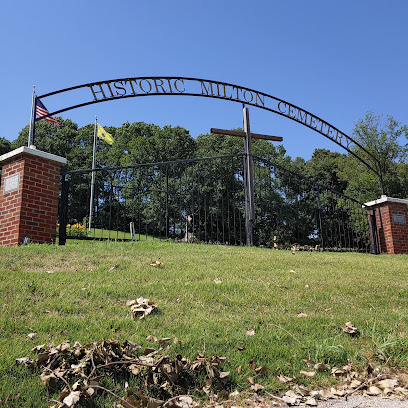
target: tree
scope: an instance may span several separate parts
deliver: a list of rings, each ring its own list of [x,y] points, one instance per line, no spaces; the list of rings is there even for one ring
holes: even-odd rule
[[[191,136],[187,130],[178,126],[174,127],[168,126],[161,128],[159,126],[146,124],[141,122],[137,122],[131,125],[127,125],[121,130],[123,139],[128,141],[126,150],[121,163],[128,165],[133,164],[151,163],[187,159],[195,157],[196,149],[196,142]]]
[[[67,158],[67,164],[62,167],[63,170],[72,169],[73,162],[75,162],[75,158],[73,155],[73,147],[75,146],[77,133],[78,129],[78,125],[69,119],[64,120],[60,117],[55,118],[62,124],[57,127],[53,126],[50,122],[43,120],[37,122],[35,126],[35,144],[37,149],[63,157]],[[18,138],[12,142],[12,148],[15,149],[21,146],[26,146],[29,132],[29,125],[26,125],[19,133]]]
[[[405,168],[404,161],[407,156],[407,147],[400,144],[398,139],[403,135],[408,136],[408,127],[397,122],[392,116],[376,115],[368,111],[365,118],[357,121],[353,130],[353,137],[370,155],[357,146],[353,147],[353,152],[366,161],[371,167],[377,171],[381,168],[384,184],[385,194],[396,197],[405,198],[408,194],[406,187],[408,175],[401,169]],[[377,198],[383,194],[379,177],[353,156],[349,154],[346,160],[342,162],[339,174],[341,179],[347,183],[346,194],[361,201],[369,201]]]
[[[343,193],[347,186],[347,182],[341,179],[339,175],[342,162],[346,159],[346,155],[336,152],[332,152],[326,149],[315,149],[310,160],[307,161],[305,165],[305,172],[307,177],[325,186],[330,187],[339,192]]]
[[[11,151],[12,150],[11,143],[11,142],[4,138],[0,137],[0,156]]]

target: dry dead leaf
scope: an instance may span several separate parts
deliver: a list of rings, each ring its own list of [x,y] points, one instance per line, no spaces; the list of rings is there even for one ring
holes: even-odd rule
[[[146,338],[146,340],[150,341],[154,341],[156,342],[158,341],[157,337],[156,337],[152,335],[148,335]]]
[[[300,373],[301,374],[302,374],[308,377],[314,377],[316,373],[315,371],[311,372],[309,372],[301,370]]]
[[[305,403],[306,405],[311,406],[316,406],[318,405],[316,399],[312,397],[307,397]]]
[[[228,397],[228,399],[233,401],[238,399],[240,395],[240,394],[236,389],[235,391],[230,393]]]
[[[252,329],[248,329],[246,332],[247,335],[249,336],[253,336],[255,335],[255,331]]]
[[[295,274],[296,274],[298,273],[293,270],[291,270],[288,272]]]
[[[38,334],[34,332],[32,333],[30,333],[26,336],[31,339],[32,339],[36,338]]]
[[[264,388],[265,387],[261,385],[256,383],[257,384],[251,385],[251,390],[252,390],[256,392],[260,390],[263,390]]]
[[[344,374],[344,371],[336,367],[333,367],[331,371],[331,374],[334,376],[340,376]]]
[[[286,383],[294,381],[295,378],[287,377],[283,375],[279,375],[277,378],[283,383]]]
[[[356,379],[353,379],[350,384],[349,387],[353,389],[358,388],[362,383],[362,382]]]
[[[252,385],[255,385],[255,381],[254,381],[253,377],[247,377],[247,381]]]
[[[81,395],[81,391],[72,391],[68,396],[63,399],[63,403],[69,408],[75,406],[75,405],[79,400]]]
[[[392,389],[398,386],[398,380],[394,379],[385,379],[378,382],[378,386],[383,389],[390,388],[388,389]]]
[[[162,262],[158,260],[154,261],[149,265],[155,267],[157,267],[158,268],[163,266]]]
[[[351,322],[347,322],[342,330],[346,333],[352,336],[357,335],[358,333],[358,329],[356,327],[355,328]]]
[[[305,288],[310,288],[310,286],[311,285],[307,284],[306,283]]]
[[[330,366],[327,364],[320,363],[316,363],[314,366],[314,369],[317,371],[326,371],[330,370]]]
[[[153,312],[157,307],[155,303],[149,300],[142,297],[141,297],[137,299],[136,299],[135,303],[131,305],[131,316],[133,319],[137,318],[142,319]]]
[[[248,362],[247,364],[251,369],[255,369],[256,365],[255,361],[252,357]]]
[[[266,372],[269,369],[266,366],[262,365],[258,367],[255,370],[255,372],[259,375],[260,375]]]
[[[297,315],[298,318],[302,318],[307,317],[307,314],[303,312],[298,312]]]
[[[222,280],[218,278],[216,278],[215,280],[214,278],[214,282],[217,284],[221,284],[222,282]]]
[[[293,405],[296,404],[298,397],[293,391],[288,391],[282,398],[285,403],[289,405]]]
[[[219,378],[222,379],[227,378],[229,376],[230,372],[229,371],[227,372],[220,372],[219,374]]]
[[[369,395],[374,395],[372,396],[379,395],[382,393],[381,389],[377,388],[379,387],[374,386],[370,386],[368,390],[365,392]]]
[[[19,365],[23,365],[23,364],[27,366],[28,367],[30,367],[34,365],[34,360],[31,359],[27,357],[23,357],[21,358],[17,358],[16,360],[16,364]]]
[[[237,349],[238,351],[242,351],[246,349],[248,347],[245,345],[241,346],[240,345]]]

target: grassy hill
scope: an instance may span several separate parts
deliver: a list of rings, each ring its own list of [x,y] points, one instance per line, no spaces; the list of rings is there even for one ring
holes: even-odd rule
[[[287,387],[276,376],[298,376],[301,370],[309,370],[304,359],[339,366],[351,361],[357,366],[364,366],[368,361],[406,369],[408,353],[408,256],[377,256],[353,253],[319,253],[282,251],[258,248],[178,244],[155,241],[124,243],[87,241],[83,242],[68,241],[66,247],[31,245],[15,248],[0,248],[0,400],[5,400],[8,395],[20,394],[15,406],[48,407],[51,399],[58,399],[58,392],[48,393],[36,372],[15,365],[15,358],[36,356],[31,350],[37,344],[67,341],[85,343],[110,338],[122,341],[129,340],[145,347],[155,347],[147,336],[178,338],[182,343],[172,344],[168,353],[193,358],[199,352],[206,356],[214,355],[228,357],[224,369],[231,372],[232,389],[242,390],[250,386],[246,377],[252,377],[269,392],[279,392]],[[141,320],[132,320],[126,300],[145,297],[157,304],[158,311]],[[328,385],[334,381],[329,373],[318,373],[312,378],[306,377],[299,382],[314,387]],[[359,335],[352,337],[342,331],[347,321],[358,329]],[[103,396],[96,406],[111,407],[114,399]],[[150,263],[159,259],[162,267],[152,267]],[[253,369],[264,366],[268,369],[260,374]],[[35,339],[27,338],[28,333],[37,332]]]

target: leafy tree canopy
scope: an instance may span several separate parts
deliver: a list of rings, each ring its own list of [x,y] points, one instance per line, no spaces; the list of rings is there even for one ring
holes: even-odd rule
[[[12,150],[11,143],[11,142],[4,138],[0,137],[0,156],[6,153],[7,153]]]

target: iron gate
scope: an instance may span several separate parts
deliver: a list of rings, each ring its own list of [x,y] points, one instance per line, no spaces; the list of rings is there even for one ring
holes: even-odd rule
[[[136,240],[165,239],[189,242],[238,245],[246,245],[244,177],[244,154],[185,160],[110,168],[72,171],[63,174],[59,218],[59,243],[63,245],[67,239],[116,240]],[[373,214],[369,217],[363,204],[307,178],[261,158],[253,156],[255,210],[254,231],[254,245],[281,248],[376,252],[377,245],[373,240]],[[91,177],[93,170],[95,174],[92,225],[89,224]]]

